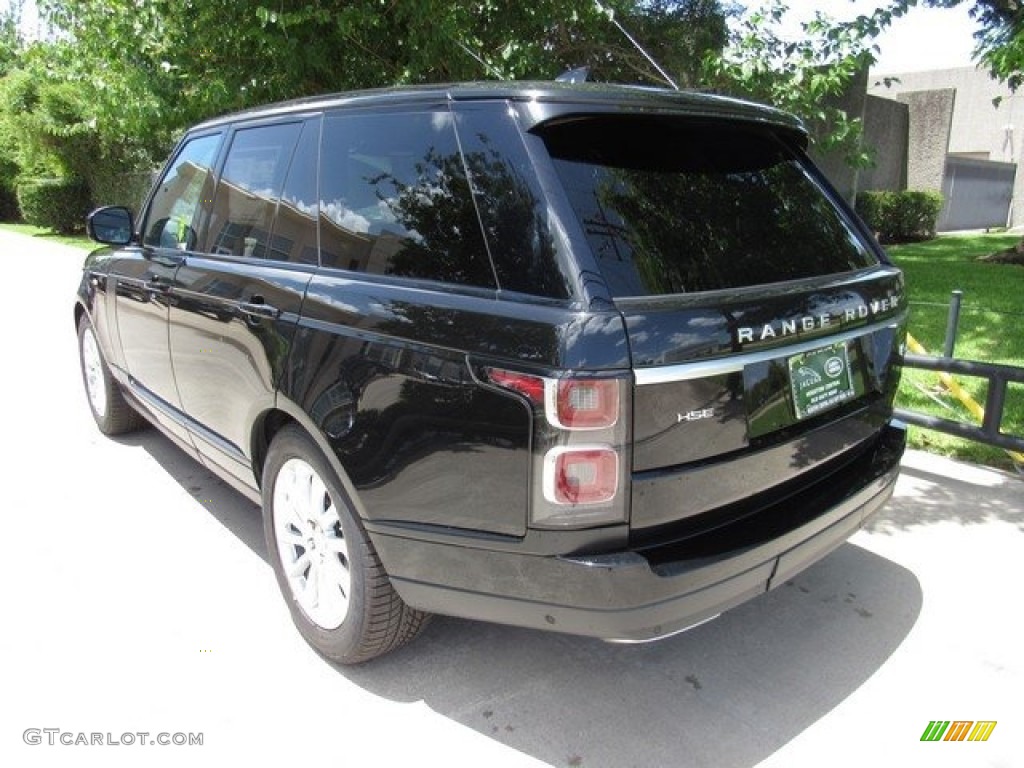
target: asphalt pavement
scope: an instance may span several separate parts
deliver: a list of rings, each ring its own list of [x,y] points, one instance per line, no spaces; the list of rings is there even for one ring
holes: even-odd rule
[[[717,768],[817,766],[1024,766],[1024,599],[1024,480],[1014,475],[909,451],[895,497],[869,527],[793,581],[683,635],[651,645],[630,646],[439,617],[417,642],[389,656],[356,668],[336,668],[316,655],[294,631],[267,561],[258,509],[150,429],[115,441],[99,435],[91,420],[79,376],[72,308],[84,251],[0,231],[0,261],[4,266],[5,360],[0,371],[0,401],[5,405],[0,504],[4,519],[0,647],[0,766],[316,765],[321,766],[705,766]],[[986,742],[921,742],[921,735],[932,721],[996,721]]]

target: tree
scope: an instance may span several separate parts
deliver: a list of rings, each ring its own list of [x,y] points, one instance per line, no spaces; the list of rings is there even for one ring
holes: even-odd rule
[[[1013,91],[1024,82],[1024,5],[1018,0],[974,0],[969,14],[979,23],[980,28],[975,34],[976,43],[975,56],[983,65],[987,66],[992,76],[1007,83]],[[964,0],[926,0],[927,5],[939,7],[950,7],[961,4]]]
[[[0,77],[5,76],[14,65],[23,47],[23,43],[19,29],[20,17],[17,7],[0,10]]]
[[[18,170],[12,126],[4,113],[0,112],[0,220],[7,220],[17,218],[17,203],[15,197],[14,181]],[[0,83],[14,67],[23,48],[23,43],[19,29],[20,16],[18,5],[0,11]]]
[[[89,176],[97,166],[98,136],[88,117],[89,109],[87,95],[47,67],[47,51],[54,44],[36,43],[22,52],[14,67],[0,81],[0,125],[6,162],[2,170],[6,180],[6,189],[4,218],[13,219],[22,216],[31,223],[67,232],[80,228],[90,207]]]
[[[1024,82],[1024,6],[1020,0],[888,0],[871,12],[843,22],[835,22],[819,11],[811,21],[802,24],[802,36],[795,40],[782,37],[779,26],[788,10],[785,0],[771,0],[760,9],[742,16],[722,56],[708,54],[703,71],[708,84],[721,91],[764,101],[791,112],[804,119],[819,152],[840,152],[849,165],[856,167],[870,163],[870,156],[860,147],[861,121],[848,117],[837,101],[854,83],[858,75],[874,63],[878,50],[874,41],[887,27],[916,5],[950,8],[970,1],[972,15],[982,26],[977,34],[975,55],[997,77],[1014,89]]]
[[[702,64],[705,54],[720,54],[728,39],[727,14],[718,0],[649,0],[625,9],[604,8],[596,4],[608,18],[596,20],[594,25],[577,33],[561,47],[564,63],[590,65],[593,79],[610,82],[641,82],[665,85],[664,77],[625,35],[633,37],[679,87],[699,87],[703,85]]]
[[[13,148],[22,175],[47,176],[84,179],[90,167],[95,163],[98,151],[96,130],[90,121],[89,95],[54,72],[48,63],[53,44],[37,43],[28,50],[19,63],[0,83],[0,103],[14,137]]]
[[[992,76],[1007,83],[1012,90],[1024,83],[1024,4],[1019,0],[890,0],[887,4],[881,5],[874,11],[838,26],[852,31],[857,34],[875,38],[896,19],[902,17],[911,8],[919,6],[938,8],[949,8],[969,4],[969,13],[980,25],[975,35],[976,47],[973,55],[982,64],[988,67]]]
[[[277,100],[358,88],[477,79],[549,79],[571,67],[590,64],[605,77],[651,80],[651,69],[592,0],[535,0],[529,4],[494,0],[405,0],[388,4],[373,0],[186,0],[40,0],[41,11],[62,37],[69,38],[74,55],[67,63],[74,79],[91,86],[96,98],[96,118],[100,131],[144,141],[157,158],[183,127],[216,114]],[[635,27],[639,36],[664,49],[665,57],[685,82],[694,82],[703,53],[725,43],[725,15],[718,0],[609,0],[610,9]]]
[[[771,0],[762,7],[741,17],[722,56],[708,54],[703,62],[706,83],[719,91],[767,103],[797,115],[804,120],[818,151],[839,153],[850,166],[859,167],[871,162],[860,143],[862,128],[860,119],[850,117],[839,104],[840,99],[874,60],[873,38],[880,30],[852,24],[836,24],[819,11],[812,20],[802,24],[802,36],[796,40],[781,34],[781,24],[789,8],[783,0]]]

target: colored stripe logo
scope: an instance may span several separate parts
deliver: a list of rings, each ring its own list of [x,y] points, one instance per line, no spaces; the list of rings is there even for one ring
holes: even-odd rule
[[[988,741],[998,721],[930,721],[921,737],[920,741]]]

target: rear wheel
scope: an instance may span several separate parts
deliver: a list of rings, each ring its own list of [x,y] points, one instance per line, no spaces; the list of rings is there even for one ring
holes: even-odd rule
[[[267,545],[279,585],[300,633],[313,647],[330,660],[343,664],[360,663],[393,650],[417,636],[430,616],[407,606],[395,591],[369,539],[335,475],[314,442],[298,427],[286,427],[272,441],[265,464],[263,490],[264,526]]]
[[[145,423],[143,418],[128,404],[118,384],[113,378],[106,362],[103,357],[95,332],[87,315],[83,314],[78,325],[78,334],[81,371],[87,397],[92,415],[100,431],[107,435],[120,434],[138,429]]]

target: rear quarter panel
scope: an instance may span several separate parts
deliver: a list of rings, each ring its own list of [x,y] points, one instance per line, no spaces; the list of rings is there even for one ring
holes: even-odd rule
[[[540,372],[566,367],[621,368],[628,366],[624,327],[618,314],[594,315],[541,303],[501,301],[483,291],[478,295],[384,280],[361,280],[338,270],[323,270],[311,281],[282,391],[312,418],[346,473],[368,520],[471,530],[510,536],[525,536],[530,492],[532,415],[521,399],[480,381],[477,372],[480,365],[493,364]]]

